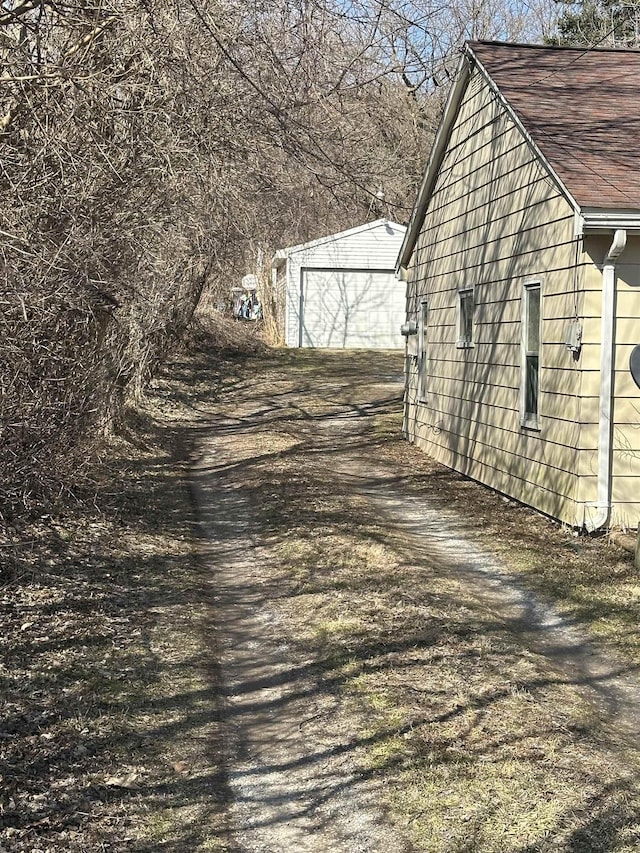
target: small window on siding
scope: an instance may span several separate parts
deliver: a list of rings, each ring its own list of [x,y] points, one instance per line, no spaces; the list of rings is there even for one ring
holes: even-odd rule
[[[522,360],[521,383],[521,423],[523,427],[539,429],[539,392],[541,305],[541,287],[539,282],[532,282],[524,285],[522,308]]]
[[[419,338],[418,342],[419,348],[418,357],[419,381],[418,385],[419,401],[425,401],[427,394],[428,352],[428,305],[427,301],[420,302],[419,325],[418,332]]]
[[[473,288],[466,288],[458,291],[458,325],[457,346],[460,348],[473,347],[474,294]]]

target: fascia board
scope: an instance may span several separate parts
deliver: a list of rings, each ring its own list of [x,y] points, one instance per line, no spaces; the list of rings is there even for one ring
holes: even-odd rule
[[[457,116],[461,101],[470,76],[470,65],[467,56],[463,54],[458,68],[456,81],[449,94],[441,122],[436,135],[414,207],[411,214],[405,237],[401,246],[396,264],[396,273],[399,277],[402,268],[406,268],[413,252],[424,218],[446,149],[454,122]]]
[[[581,235],[585,233],[609,233],[614,230],[622,229],[634,232],[640,232],[640,210],[622,209],[618,210],[610,209],[583,208],[578,221],[577,234]]]
[[[518,115],[500,90],[469,45],[465,48],[478,69],[483,76],[499,102],[516,126],[538,160],[544,165],[553,181],[577,214],[581,209],[573,196],[524,126]]]

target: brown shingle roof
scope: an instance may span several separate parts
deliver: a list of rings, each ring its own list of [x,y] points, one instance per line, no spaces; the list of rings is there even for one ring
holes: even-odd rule
[[[548,47],[487,42],[472,42],[467,45],[497,86],[533,140],[580,207],[640,209],[640,51]]]

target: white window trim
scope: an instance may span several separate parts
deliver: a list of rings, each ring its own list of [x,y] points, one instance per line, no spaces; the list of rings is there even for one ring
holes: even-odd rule
[[[475,290],[473,286],[461,287],[457,292],[457,302],[456,321],[457,327],[456,348],[461,349],[474,348],[475,310]],[[462,296],[471,293],[473,307],[471,331],[471,337],[469,341],[462,337]]]
[[[521,301],[521,368],[520,391],[520,426],[524,429],[537,431],[541,430],[540,421],[540,370],[542,343],[542,281],[538,279],[523,282]],[[528,292],[535,289],[539,290],[539,329],[538,362],[538,411],[535,415],[526,412],[527,357],[528,308],[529,304],[527,296]]]
[[[427,380],[428,358],[428,341],[425,349],[425,331],[424,326],[426,318],[428,331],[428,318],[429,306],[428,299],[422,298],[419,303],[418,322],[418,402],[423,403],[427,401]]]

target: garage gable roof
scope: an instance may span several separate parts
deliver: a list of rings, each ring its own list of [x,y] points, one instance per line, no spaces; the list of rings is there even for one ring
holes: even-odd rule
[[[333,242],[354,236],[383,226],[387,226],[400,234],[404,234],[406,230],[405,226],[399,224],[385,219],[379,219],[347,230],[329,235],[301,244],[279,250],[274,256],[272,263],[272,267],[277,268],[281,267],[290,255],[298,252],[305,251],[330,242]]]
[[[640,99],[637,92],[640,75],[640,50],[593,49],[513,44],[497,42],[469,42],[465,48],[455,85],[452,89],[399,258],[399,266],[406,266],[411,255],[464,93],[473,70],[478,68],[529,144],[576,212],[588,216],[596,210],[601,217],[622,211],[636,218],[640,209]]]

